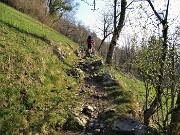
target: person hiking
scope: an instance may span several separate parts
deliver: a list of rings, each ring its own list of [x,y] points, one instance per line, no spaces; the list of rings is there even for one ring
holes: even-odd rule
[[[94,42],[91,36],[89,35],[87,39],[87,46],[89,55],[91,55],[94,43]]]

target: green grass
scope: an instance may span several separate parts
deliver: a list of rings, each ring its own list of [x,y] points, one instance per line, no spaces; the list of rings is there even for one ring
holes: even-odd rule
[[[113,118],[109,120],[111,121],[116,118],[119,117],[124,117],[130,118],[130,114],[135,115],[133,116],[138,117],[138,112],[139,112],[137,104],[138,101],[142,110],[143,105],[145,101],[145,90],[144,83],[141,81],[137,79],[131,78],[126,74],[122,74],[119,69],[115,68],[113,67],[115,66],[110,66],[110,67],[105,65],[103,69],[102,68],[102,72],[110,72],[113,78],[115,78],[117,81],[117,86],[113,86],[105,87],[105,88],[108,92],[108,97],[112,100],[113,100],[112,108],[115,108],[116,110],[116,116]]]
[[[0,134],[18,134],[22,132],[26,134],[31,133],[42,132],[42,133],[47,131],[51,133],[55,132],[55,126],[61,128],[66,118],[74,107],[76,106],[75,101],[79,99],[74,95],[78,89],[78,84],[80,80],[67,75],[66,71],[70,70],[74,70],[73,63],[79,59],[74,55],[74,50],[78,49],[78,46],[67,38],[54,30],[29,17],[1,3],[0,4],[0,75]],[[53,45],[60,47],[63,52],[64,58],[64,62],[60,60],[57,55],[53,50]]]
[[[141,105],[143,105],[145,101],[145,91],[144,82],[140,81],[141,80],[135,79],[135,80],[124,75],[120,73],[118,75],[117,73],[117,78],[119,78],[121,85],[126,89],[132,92],[132,93],[135,97],[136,101],[140,102]]]
[[[21,32],[22,33],[33,36],[36,38],[41,39],[48,38],[49,40],[53,40],[59,42],[64,42],[62,43],[69,42],[73,43],[65,37],[61,35],[61,34],[45,25],[28,16],[21,13],[15,10],[14,10],[10,7],[4,6],[1,2],[0,7],[1,11],[0,16],[0,22],[12,28],[16,29],[16,30]]]

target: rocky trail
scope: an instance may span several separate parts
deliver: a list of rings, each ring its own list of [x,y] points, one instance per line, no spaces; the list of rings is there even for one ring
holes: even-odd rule
[[[113,79],[109,73],[102,73],[102,75],[101,76],[97,75],[97,71],[103,66],[103,61],[101,60],[93,61],[93,59],[91,58],[86,58],[84,62],[80,63],[79,64],[78,69],[83,70],[80,72],[83,72],[84,76],[84,82],[78,94],[82,99],[81,103],[77,103],[80,107],[76,108],[74,112],[75,116],[74,121],[78,128],[79,132],[66,131],[61,134],[66,135],[144,135],[140,133],[138,128],[138,134],[132,129],[135,126],[139,125],[138,121],[131,121],[129,126],[126,121],[125,123],[127,130],[122,129],[122,131],[117,129],[118,128],[113,128],[111,124],[107,122],[107,119],[114,115],[115,113],[115,109],[110,108],[113,103],[112,99],[109,99],[107,91],[101,85],[105,83],[112,86],[116,84],[116,80]]]
[[[102,61],[97,61],[95,62],[90,64],[89,63],[89,67],[85,68],[83,68],[85,73],[85,77],[84,79],[85,85],[84,85],[87,95],[88,95],[85,101],[86,106],[85,107],[82,112],[89,117],[89,119],[87,125],[83,134],[92,135],[98,134],[103,135],[107,134],[108,131],[106,130],[109,130],[110,125],[108,125],[105,121],[106,114],[105,113],[113,113],[114,110],[108,110],[108,109],[112,103],[111,103],[112,101],[108,99],[107,95],[107,91],[104,90],[101,85],[102,82],[95,78],[96,74],[96,72],[101,65],[102,67]],[[92,68],[89,68],[90,66]],[[88,65],[87,63],[86,64]]]

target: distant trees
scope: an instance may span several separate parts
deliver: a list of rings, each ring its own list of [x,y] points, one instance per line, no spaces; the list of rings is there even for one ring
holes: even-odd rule
[[[113,34],[113,26],[112,28],[113,24],[113,21],[112,23],[113,17],[114,16],[110,14],[112,13],[105,13],[108,11],[104,11],[104,13],[103,13],[101,21],[102,25],[100,26],[104,26],[102,28],[98,28],[102,34],[103,37],[100,44],[98,48],[98,51],[100,51],[101,47],[107,38],[109,36]],[[108,12],[110,12],[109,10]]]
[[[47,0],[47,4],[49,9],[49,14],[53,16],[53,15],[60,16],[58,15],[62,16],[62,14],[66,11],[71,11],[72,10],[72,6],[71,3],[72,5],[72,0],[64,1],[66,0]]]
[[[44,0],[0,0],[1,1],[2,1],[7,4],[22,12],[27,14],[36,19],[48,25],[49,25],[51,21],[51,16],[50,18],[47,14],[47,8],[45,2],[44,4]]]
[[[74,0],[46,0],[46,2],[44,3],[46,3],[48,8],[48,12],[51,17],[53,17],[53,19],[52,26],[63,17],[65,16],[66,17],[68,13],[73,12],[73,11],[77,6],[78,8],[79,3],[74,3]],[[73,17],[72,13],[71,16]]]

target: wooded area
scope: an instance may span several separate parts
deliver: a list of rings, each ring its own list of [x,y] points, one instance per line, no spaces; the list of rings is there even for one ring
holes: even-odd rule
[[[144,104],[143,113],[144,124],[148,126],[153,124],[160,134],[161,133],[173,135],[180,134],[179,124],[180,118],[180,61],[179,55],[180,51],[180,25],[175,26],[173,33],[169,33],[170,28],[169,25],[170,20],[169,13],[171,0],[167,0],[163,3],[166,5],[166,9],[161,11],[156,10],[154,3],[150,0],[112,0],[111,7],[114,10],[108,11],[104,11],[101,18],[102,20],[101,30],[103,39],[99,38],[96,33],[90,30],[80,22],[77,22],[75,16],[79,3],[75,3],[74,0],[12,0],[0,0],[1,1],[15,8],[20,11],[33,17],[63,34],[78,44],[83,47],[86,45],[86,38],[90,33],[93,37],[96,44],[95,48],[100,55],[106,60],[107,64],[115,64],[119,66],[122,72],[127,72],[136,77],[143,79],[145,85],[146,101]],[[148,27],[150,27],[148,23],[149,20],[151,24],[151,29],[155,33],[138,38],[138,33],[134,33],[134,38],[124,37],[125,41],[124,46],[118,47],[117,43],[123,29],[127,25],[131,24],[130,21],[126,23],[133,18],[128,18],[128,14],[131,14],[132,8],[140,10],[147,15],[146,16],[145,21],[142,21],[142,33],[148,33],[149,31]],[[91,0],[94,5],[94,10],[96,10],[96,0]],[[134,2],[136,7],[130,7]],[[111,41],[107,41],[108,37],[110,37]],[[149,10],[145,9],[150,6]]]

